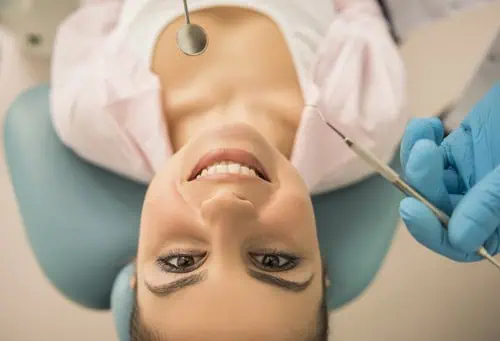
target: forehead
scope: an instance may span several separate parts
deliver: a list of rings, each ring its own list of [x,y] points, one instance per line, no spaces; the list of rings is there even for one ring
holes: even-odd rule
[[[235,295],[231,292],[225,297],[218,295],[211,296],[205,291],[203,296],[186,293],[166,299],[151,297],[140,300],[142,317],[152,329],[156,330],[166,337],[166,340],[191,340],[243,341],[268,340],[277,341],[306,340],[305,335],[313,333],[320,303],[317,295],[306,295],[297,300],[290,299],[288,300],[265,297],[254,291],[249,291],[247,295]],[[298,334],[305,337],[297,338]]]
[[[276,316],[271,319],[267,315],[266,320],[261,319],[257,320],[251,317],[240,314],[229,319],[225,318],[218,318],[216,314],[207,319],[199,319],[194,316],[186,317],[180,316],[170,323],[162,323],[155,325],[150,325],[150,329],[154,330],[166,340],[187,341],[236,341],[267,341],[296,341],[308,340],[307,335],[314,335],[314,329],[315,323],[310,323],[306,318],[297,320],[292,319],[285,314],[281,316]]]

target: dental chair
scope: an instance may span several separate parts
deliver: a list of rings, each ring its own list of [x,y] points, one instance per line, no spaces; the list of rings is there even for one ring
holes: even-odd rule
[[[129,320],[134,299],[129,283],[134,270],[131,260],[135,257],[138,240],[140,212],[146,187],[115,175],[85,162],[61,144],[52,127],[49,111],[49,86],[43,85],[28,90],[17,98],[8,111],[4,125],[5,155],[17,201],[29,242],[40,267],[54,286],[69,300],[91,309],[112,310],[120,341],[127,341]],[[338,308],[358,297],[369,285],[380,268],[391,243],[398,221],[398,205],[402,195],[381,178],[375,176],[348,188],[317,196],[313,200],[321,249],[332,284],[328,292],[328,305],[331,310]],[[398,170],[399,163],[396,157],[392,165]]]

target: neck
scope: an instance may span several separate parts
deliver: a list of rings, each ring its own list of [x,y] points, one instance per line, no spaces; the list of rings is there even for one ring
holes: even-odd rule
[[[208,49],[203,55],[195,57],[184,56],[175,45],[177,30],[184,24],[183,17],[170,24],[158,38],[155,48],[152,69],[159,77],[162,87],[162,101],[172,146],[176,152],[202,130],[228,123],[241,122],[251,125],[284,155],[289,158],[291,154],[304,103],[298,78],[289,48],[281,32],[271,19],[265,15],[235,7],[230,9],[217,7],[192,13],[193,22],[200,25],[209,32],[210,41]]]

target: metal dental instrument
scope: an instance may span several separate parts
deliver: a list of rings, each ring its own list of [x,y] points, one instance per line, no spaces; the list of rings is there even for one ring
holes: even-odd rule
[[[197,56],[202,54],[206,51],[208,44],[208,39],[207,35],[205,31],[201,26],[191,23],[188,9],[187,0],[183,0],[184,6],[185,17],[186,23],[178,30],[177,35],[177,45],[180,50],[185,54],[189,56]]]
[[[420,201],[432,211],[442,223],[445,228],[447,228],[450,219],[447,214],[437,208],[430,202],[401,178],[399,174],[369,151],[351,140],[325,119],[321,111],[314,105],[308,105],[316,110],[321,118],[326,124],[330,128],[339,136],[340,136],[346,145],[355,153],[368,164],[380,175],[406,195],[414,198]],[[477,252],[477,254],[483,257],[500,270],[500,263],[482,246]]]

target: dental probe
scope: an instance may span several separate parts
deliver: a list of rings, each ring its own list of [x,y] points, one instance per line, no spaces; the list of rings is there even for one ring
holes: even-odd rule
[[[371,152],[356,143],[327,121],[317,106],[309,105],[318,111],[319,115],[329,128],[333,130],[344,142],[350,149],[368,164],[380,175],[406,195],[414,198],[421,202],[431,210],[438,218],[445,228],[447,228],[450,219],[448,215],[436,207],[417,191],[402,179],[399,174],[388,165],[383,162]],[[477,254],[483,257],[500,270],[500,264],[483,246],[477,250]]]

